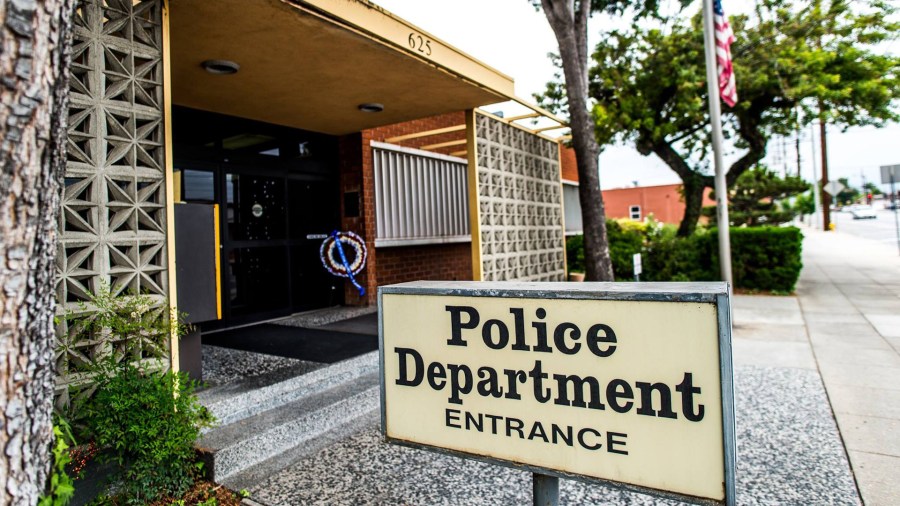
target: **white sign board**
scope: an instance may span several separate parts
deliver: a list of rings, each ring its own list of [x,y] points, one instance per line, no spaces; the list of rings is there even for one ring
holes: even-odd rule
[[[895,165],[880,166],[881,176],[881,183],[883,184],[900,183],[900,164]]]
[[[823,189],[832,196],[835,196],[845,189],[845,186],[841,183],[837,181],[830,181],[824,185]]]
[[[640,275],[642,272],[642,259],[640,253],[634,253],[633,256],[634,275]]]
[[[379,287],[379,328],[382,369],[382,428],[387,441],[533,470],[545,474],[608,482],[654,495],[705,503],[734,504],[734,426],[729,297],[726,283],[528,283],[418,282]]]

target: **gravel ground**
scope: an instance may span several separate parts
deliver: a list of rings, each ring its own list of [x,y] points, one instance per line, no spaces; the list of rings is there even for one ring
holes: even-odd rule
[[[744,505],[809,505],[814,504],[859,505],[859,498],[821,380],[815,370],[743,366],[735,369],[738,449],[737,502]],[[507,468],[382,443],[376,420],[374,416],[369,428],[303,460],[252,489],[253,500],[269,505],[518,505],[531,503],[531,475]],[[643,505],[680,503],[561,479],[560,502],[567,505]]]
[[[203,381],[206,386],[214,386],[263,374],[289,367],[299,368],[298,374],[304,371],[300,366],[306,366],[307,372],[328,365],[317,362],[313,362],[271,355],[238,350],[208,345],[202,345],[202,359]]]

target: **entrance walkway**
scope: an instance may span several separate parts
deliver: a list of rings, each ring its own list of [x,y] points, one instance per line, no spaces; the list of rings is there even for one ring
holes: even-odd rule
[[[881,243],[838,232],[826,233],[805,229],[804,267],[797,293],[812,350],[840,430],[862,498],[867,505],[900,505],[900,256],[892,243]]]

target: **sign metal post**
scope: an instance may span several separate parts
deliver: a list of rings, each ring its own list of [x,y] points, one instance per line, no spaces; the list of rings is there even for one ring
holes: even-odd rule
[[[539,473],[533,473],[533,506],[558,506],[559,502],[559,478]]]

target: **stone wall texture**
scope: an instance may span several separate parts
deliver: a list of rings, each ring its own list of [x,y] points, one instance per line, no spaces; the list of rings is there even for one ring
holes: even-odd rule
[[[164,310],[168,296],[166,236],[166,211],[162,39],[162,0],[82,0],[75,15],[68,126],[68,156],[59,225],[57,298],[60,312],[91,318],[90,295],[108,286],[113,296],[140,294],[150,297],[159,312]],[[77,320],[60,320],[57,363],[59,399],[65,404],[80,385],[89,388],[90,365],[102,357],[110,356],[119,361],[152,361],[161,365],[168,352],[165,346],[139,336],[84,335]]]
[[[560,181],[559,144],[483,114],[476,114],[478,197],[482,259],[482,276],[484,281],[561,281],[565,279],[565,255],[563,221],[562,192]]]

